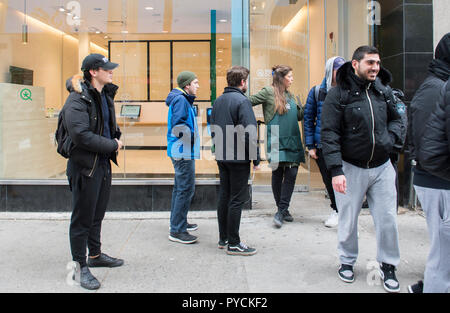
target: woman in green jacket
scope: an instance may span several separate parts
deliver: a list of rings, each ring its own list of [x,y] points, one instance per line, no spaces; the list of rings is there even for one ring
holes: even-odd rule
[[[297,104],[294,97],[288,90],[293,81],[293,75],[291,66],[279,65],[272,68],[273,81],[272,85],[265,87],[258,93],[250,97],[253,106],[262,104],[265,123],[266,124],[267,138],[266,145],[269,164],[272,170],[272,189],[277,207],[277,211],[274,218],[274,223],[276,227],[281,228],[283,221],[292,222],[293,218],[288,210],[291,198],[294,188],[299,166],[301,162],[305,162],[305,158],[298,121],[303,119],[303,108]]]

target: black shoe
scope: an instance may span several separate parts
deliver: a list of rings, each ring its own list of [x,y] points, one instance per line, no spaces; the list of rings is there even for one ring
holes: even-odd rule
[[[169,240],[185,244],[191,244],[196,242],[198,237],[191,235],[186,231],[187,232],[178,233],[170,232],[169,239]]]
[[[292,216],[288,210],[287,210],[283,212],[283,221],[288,222],[293,222],[294,220]]]
[[[407,288],[409,293],[423,293],[423,281],[418,281],[417,283],[413,285],[409,285]]]
[[[90,267],[111,267],[109,268],[122,266],[125,262],[121,259],[114,258],[107,255],[103,253],[101,253],[99,257],[95,258],[93,258],[89,257],[88,260],[87,265]]]
[[[383,263],[380,267],[380,274],[381,278],[383,281],[383,285],[384,289],[388,292],[399,292],[400,290],[400,286],[395,274],[395,266],[389,264]]]
[[[277,228],[281,228],[281,227],[283,223],[283,216],[281,212],[280,211],[276,211],[278,212],[276,213],[273,220],[274,224]]]
[[[346,264],[341,264],[340,269],[339,267],[338,274],[340,279],[347,283],[351,283],[354,282],[355,276],[354,278],[353,266]]]
[[[232,255],[239,255],[248,256],[253,255],[257,253],[257,251],[255,248],[251,248],[242,243],[240,243],[237,245],[232,246],[228,245],[227,252],[227,254]]]
[[[220,249],[224,249],[226,248],[228,244],[228,240],[219,240],[218,244],[218,248]]]
[[[74,280],[79,282],[81,287],[82,287],[89,290],[94,290],[99,289],[101,285],[99,281],[92,275],[88,267],[89,266],[83,266],[79,271],[74,273],[73,278]]]
[[[188,222],[187,227],[187,231],[196,231],[198,229],[198,225],[196,224],[189,224]]]

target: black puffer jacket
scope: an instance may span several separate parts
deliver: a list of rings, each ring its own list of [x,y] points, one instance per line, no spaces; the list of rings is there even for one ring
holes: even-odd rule
[[[421,149],[417,152],[417,157],[423,169],[432,174],[445,180],[450,181],[450,85],[448,82],[442,90],[441,97],[424,128],[424,135],[421,139]]]
[[[342,167],[342,160],[362,168],[372,168],[382,165],[389,159],[389,155],[395,143],[402,144],[402,120],[393,103],[387,101],[388,90],[386,86],[391,82],[391,75],[385,68],[381,69],[375,82],[369,82],[363,81],[355,75],[351,62],[347,62],[337,71],[337,86],[329,91],[323,106],[321,135],[324,155],[327,166],[331,171],[333,177],[343,174]]]
[[[416,160],[417,164],[414,170],[414,185],[429,188],[446,189],[450,189],[450,183],[441,178],[430,173],[424,169],[418,156],[422,149],[430,149],[429,145],[423,139],[425,135],[430,136],[434,134],[427,134],[424,126],[430,118],[431,114],[436,108],[443,86],[450,76],[450,33],[442,38],[436,48],[435,55],[435,59],[430,63],[428,76],[417,91],[408,109],[408,148],[411,158]],[[426,154],[431,153],[428,150]]]
[[[88,82],[83,80],[81,76],[75,76],[67,80],[66,87],[70,94],[65,103],[61,111],[70,139],[72,142],[69,158],[83,168],[82,174],[91,177],[99,161],[100,154],[109,155],[112,161],[117,164],[117,153],[118,145],[115,138],[119,139],[121,135],[120,129],[117,125],[115,115],[114,100],[118,87],[112,84],[105,85],[104,89],[110,113],[110,121],[111,139],[102,136],[103,126],[103,119],[101,107],[101,94]]]

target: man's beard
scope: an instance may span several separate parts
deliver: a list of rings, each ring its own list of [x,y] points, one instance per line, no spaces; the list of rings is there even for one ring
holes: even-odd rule
[[[371,81],[372,82],[376,80],[377,75],[376,74],[374,79],[370,79],[370,72],[367,72],[367,74],[365,73],[361,73],[363,72],[358,71],[358,76],[362,78],[367,81]]]

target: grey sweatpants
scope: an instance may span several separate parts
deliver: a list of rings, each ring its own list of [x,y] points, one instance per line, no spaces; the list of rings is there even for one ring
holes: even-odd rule
[[[376,233],[377,249],[377,261],[380,263],[385,263],[397,266],[400,262],[400,256],[398,240],[397,215],[397,200],[395,180],[396,176],[395,171],[390,161],[378,167],[369,169],[360,168],[344,161],[343,164],[343,171],[346,178],[347,186],[346,195],[335,191],[336,202],[338,209],[338,250],[342,264],[355,265],[358,254],[358,233],[357,229],[358,219],[361,209],[364,197],[366,194],[370,212],[373,218]]]
[[[428,229],[430,240],[430,250],[425,269],[424,284],[424,293],[446,293],[450,292],[450,190],[434,189],[414,186],[421,204],[426,216]]]

